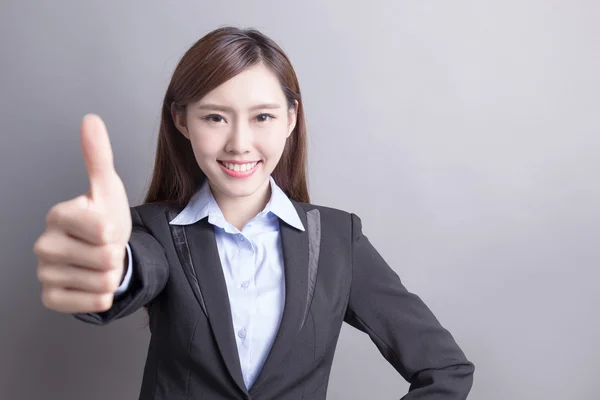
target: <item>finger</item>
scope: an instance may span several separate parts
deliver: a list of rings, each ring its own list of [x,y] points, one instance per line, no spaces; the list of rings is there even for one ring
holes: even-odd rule
[[[115,295],[111,293],[100,294],[67,289],[51,286],[45,286],[42,291],[41,301],[45,307],[59,312],[68,313],[102,312],[110,309]]]
[[[89,199],[85,196],[79,196],[71,200],[59,203],[52,207],[48,213],[46,220],[49,229],[62,231],[75,238],[80,239],[88,243],[98,245],[107,244],[113,235],[115,227],[102,215],[89,206]]]
[[[100,294],[107,293],[114,293],[120,285],[122,278],[122,270],[109,270],[101,271],[67,265],[49,265],[41,264],[38,268],[37,275],[40,282],[45,285],[66,288],[79,291],[96,293]]]
[[[106,126],[100,117],[94,114],[89,114],[84,117],[81,127],[81,139],[82,151],[88,174],[90,181],[90,191],[91,196],[94,201],[100,201],[107,196],[110,196],[113,179],[115,174],[113,160],[113,154]]]
[[[99,270],[108,270],[123,269],[125,260],[126,252],[125,247],[119,244],[100,246],[92,245],[77,239],[67,236],[63,232],[56,230],[51,230],[43,233],[34,245],[34,252],[42,262],[49,264],[66,264]]]

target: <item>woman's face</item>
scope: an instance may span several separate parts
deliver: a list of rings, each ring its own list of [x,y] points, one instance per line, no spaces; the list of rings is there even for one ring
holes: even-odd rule
[[[296,122],[296,109],[289,109],[284,93],[276,76],[265,65],[259,64],[249,68],[218,87],[196,102],[187,105],[185,114],[175,116],[175,123],[180,132],[190,140],[197,163],[209,179],[211,189],[222,197],[248,197],[267,189],[269,177],[278,163],[283,151],[286,140],[294,129]]]

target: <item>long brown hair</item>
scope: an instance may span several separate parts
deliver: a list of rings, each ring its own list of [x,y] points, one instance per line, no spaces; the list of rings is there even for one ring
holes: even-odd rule
[[[306,178],[306,127],[299,83],[291,62],[281,48],[271,39],[256,29],[241,29],[233,27],[223,27],[212,31],[200,39],[183,55],[174,72],[164,98],[153,175],[145,198],[144,203],[164,202],[184,206],[202,183],[206,180],[206,176],[197,164],[190,142],[177,129],[174,123],[172,112],[184,110],[186,105],[199,100],[209,92],[246,69],[261,62],[271,70],[278,78],[290,109],[298,104],[296,126],[286,142],[281,159],[272,174],[275,181],[289,198],[297,201],[309,203],[309,196]]]

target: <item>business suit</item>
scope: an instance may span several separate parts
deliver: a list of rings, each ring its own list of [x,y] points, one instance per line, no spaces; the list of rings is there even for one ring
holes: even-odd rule
[[[316,399],[325,399],[332,361],[341,326],[344,321],[368,334],[384,356],[411,385],[411,391],[404,399],[464,399],[472,386],[473,365],[468,361],[449,333],[444,329],[418,297],[406,291],[397,277],[362,233],[360,219],[352,214],[328,208],[293,202],[306,230],[299,231],[281,222],[281,239],[284,256],[286,297],[283,318],[272,348],[254,385],[247,391],[242,377],[231,320],[230,308],[212,226],[205,220],[186,226],[175,226],[168,223],[179,210],[165,205],[149,204],[131,208],[133,227],[130,243],[133,257],[133,280],[127,292],[116,298],[112,308],[104,313],[77,314],[76,318],[101,325],[130,314],[147,304],[150,317],[151,338],[139,399]]]

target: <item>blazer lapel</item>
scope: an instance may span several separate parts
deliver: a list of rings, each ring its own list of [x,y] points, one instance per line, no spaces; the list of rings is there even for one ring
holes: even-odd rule
[[[192,287],[197,286],[199,293],[197,297],[210,322],[217,344],[229,372],[242,391],[247,392],[241,369],[233,326],[232,317],[227,288],[220,260],[213,227],[205,218],[191,225],[179,226],[185,233],[184,237],[190,261],[182,264],[186,270],[186,274],[194,274]],[[185,251],[178,255],[185,260]]]
[[[291,344],[302,327],[307,317],[316,281],[317,270],[320,241],[320,222],[318,210],[306,212],[297,204],[293,202],[306,231],[301,231],[280,221],[280,232],[284,262],[285,276],[285,289],[286,293],[282,320],[271,349],[266,359],[262,369],[251,391],[256,388],[269,377],[272,372],[276,370],[289,350]]]
[[[191,255],[186,233],[185,226],[179,225],[169,225],[177,255],[190,285],[193,293],[200,305],[205,315],[208,317],[205,303],[195,270]],[[178,213],[173,210],[168,210],[167,215],[169,221],[174,219]]]

